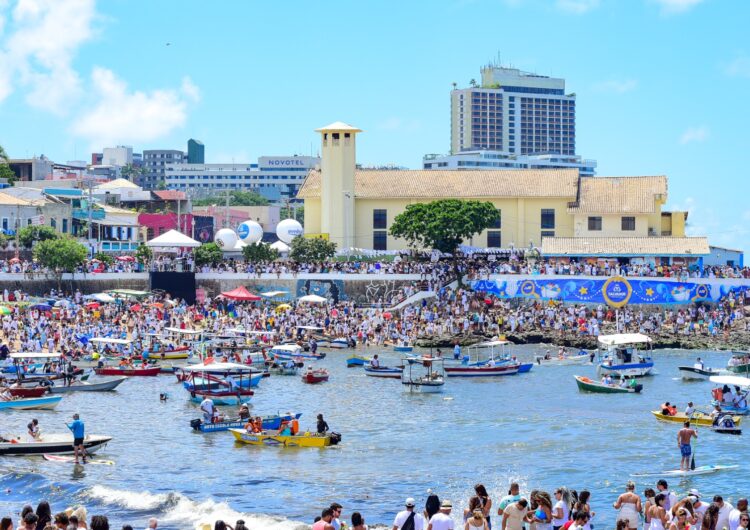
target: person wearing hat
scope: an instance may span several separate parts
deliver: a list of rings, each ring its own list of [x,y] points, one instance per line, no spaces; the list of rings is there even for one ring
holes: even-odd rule
[[[422,516],[414,511],[415,500],[410,497],[405,500],[405,510],[399,512],[394,519],[392,530],[424,530],[424,520]]]
[[[701,501],[701,494],[698,489],[693,488],[688,491],[688,495],[692,503],[694,513],[698,521],[702,521],[705,514],[709,506],[709,504]]]
[[[432,517],[429,522],[427,530],[454,530],[454,523],[450,515],[452,508],[452,504],[450,500],[443,500],[440,507],[440,511],[434,515]]]

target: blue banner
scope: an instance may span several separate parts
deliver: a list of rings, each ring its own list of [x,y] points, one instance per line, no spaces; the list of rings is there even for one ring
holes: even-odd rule
[[[534,298],[542,300],[554,300],[575,303],[605,304],[611,307],[623,307],[629,304],[686,304],[696,302],[716,302],[731,292],[739,293],[748,290],[747,281],[727,282],[711,281],[679,282],[660,279],[615,277],[602,278],[578,278],[574,277],[533,279],[529,277],[492,280],[477,280],[470,283],[473,290],[492,294],[500,298]]]

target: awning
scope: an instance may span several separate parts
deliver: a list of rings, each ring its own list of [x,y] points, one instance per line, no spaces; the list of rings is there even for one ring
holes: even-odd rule
[[[256,301],[261,300],[261,297],[249,292],[244,286],[242,286],[230,291],[221,293],[222,297],[240,301]]]
[[[173,229],[147,242],[146,246],[154,248],[177,248],[184,247],[193,248],[200,247],[201,243],[178,231]]]

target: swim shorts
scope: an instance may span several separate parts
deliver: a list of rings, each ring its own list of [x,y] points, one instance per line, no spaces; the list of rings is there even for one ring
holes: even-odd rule
[[[82,438],[74,438],[74,447],[77,446],[83,445],[84,439]]]
[[[689,444],[681,444],[680,447],[681,454],[683,457],[687,457],[691,455],[691,445]]]

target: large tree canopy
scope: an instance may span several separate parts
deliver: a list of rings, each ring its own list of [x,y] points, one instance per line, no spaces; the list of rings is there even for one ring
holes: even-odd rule
[[[58,289],[61,288],[62,273],[67,272],[73,272],[75,268],[84,263],[88,255],[87,247],[70,237],[50,239],[39,242],[35,247],[33,253],[34,258],[42,265],[53,271],[57,279]]]
[[[249,191],[235,190],[230,193],[229,206],[261,206],[268,205],[269,201],[264,197],[253,191]],[[205,206],[216,205],[221,206],[226,204],[226,198],[222,195],[218,195],[194,200],[193,206]]]
[[[299,236],[292,240],[290,253],[289,255],[291,259],[299,263],[318,263],[326,261],[333,257],[336,251],[336,243],[330,242],[321,238],[307,238]]]
[[[217,264],[223,260],[223,253],[219,246],[215,243],[206,243],[196,249],[194,254],[196,265],[200,266],[208,264],[213,265]]]
[[[391,236],[405,239],[410,246],[435,249],[447,253],[454,253],[462,242],[480,233],[497,222],[500,214],[492,203],[488,202],[448,199],[408,205],[404,212],[396,216],[390,230]]]
[[[243,255],[246,261],[253,263],[260,263],[271,262],[279,258],[279,252],[266,243],[260,242],[257,244],[250,244],[242,248]]]
[[[32,248],[34,242],[52,240],[58,239],[60,236],[54,228],[46,225],[30,225],[20,229],[18,233],[18,238],[21,245],[27,248]]]

